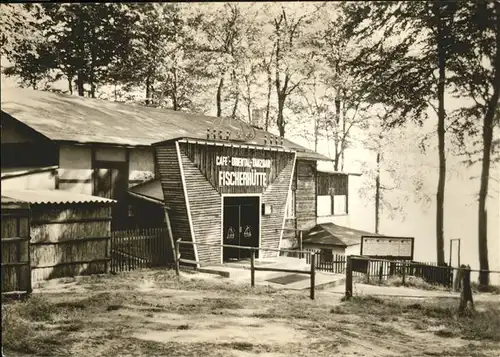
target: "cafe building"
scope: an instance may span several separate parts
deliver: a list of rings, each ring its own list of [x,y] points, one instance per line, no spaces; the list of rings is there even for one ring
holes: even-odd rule
[[[211,264],[248,258],[248,250],[221,248],[220,243],[260,248],[285,249],[300,248],[299,232],[306,233],[318,224],[328,222],[343,225],[348,224],[348,174],[318,169],[318,162],[327,162],[331,159],[284,138],[280,138],[253,125],[237,120],[120,103],[27,89],[8,89],[2,96],[2,186],[8,186],[10,190],[29,190],[52,189],[113,199],[111,230],[155,227],[171,226],[170,244],[178,239],[214,245],[182,246],[183,258]],[[257,258],[278,256],[277,251],[258,251]]]

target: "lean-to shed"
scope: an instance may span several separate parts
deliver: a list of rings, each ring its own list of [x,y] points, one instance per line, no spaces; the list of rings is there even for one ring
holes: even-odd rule
[[[106,273],[109,268],[109,246],[111,234],[111,206],[115,201],[110,199],[58,190],[13,190],[11,191],[2,191],[2,196],[18,201],[29,203],[31,212],[29,250],[32,284],[48,279],[88,274]]]

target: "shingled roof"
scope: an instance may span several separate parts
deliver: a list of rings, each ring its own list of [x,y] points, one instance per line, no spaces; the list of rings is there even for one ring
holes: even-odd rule
[[[156,142],[186,137],[201,139],[206,138],[207,129],[227,131],[231,132],[231,138],[236,138],[236,133],[242,129],[243,122],[236,119],[221,118],[203,115],[144,106],[120,103],[71,95],[17,88],[10,88],[1,92],[1,102],[2,118],[6,114],[30,127],[51,140],[58,141],[70,141],[82,143],[108,143],[132,146],[149,146]],[[282,146],[297,152],[297,157],[315,160],[331,160],[324,156],[285,139]],[[271,134],[261,129],[255,129],[255,137],[244,144],[265,145],[265,136]]]
[[[325,223],[317,225],[308,232],[304,238],[303,243],[346,247],[354,245],[361,244],[361,239],[363,235],[378,236],[380,235],[342,226],[331,223]]]

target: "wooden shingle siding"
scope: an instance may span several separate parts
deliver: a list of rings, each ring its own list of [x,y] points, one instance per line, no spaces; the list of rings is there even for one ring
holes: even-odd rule
[[[275,180],[272,185],[268,186],[262,196],[262,202],[272,205],[272,214],[269,216],[262,216],[261,225],[261,248],[267,248],[278,249],[284,215],[286,210],[287,194],[289,189],[290,181],[294,164],[293,159],[291,159]],[[264,258],[277,256],[277,252],[267,251],[263,251],[260,257]]]
[[[175,143],[170,143],[163,146],[156,146],[156,158],[161,178],[161,183],[166,203],[171,209],[169,213],[172,229],[172,233],[174,240],[181,239],[187,241],[192,241],[186,202],[181,175],[180,165],[177,154]],[[184,259],[194,260],[195,258],[193,246],[185,245],[181,245],[181,254]]]
[[[296,167],[297,174],[296,189],[296,211],[297,229],[302,230],[308,230],[316,225],[316,181],[315,162],[313,161],[298,160]]]
[[[216,244],[221,244],[221,196],[209,182],[194,163],[185,154],[181,152],[181,158],[185,176],[185,180],[194,233],[196,242]],[[220,263],[221,257],[221,248],[212,246],[198,246],[198,259],[204,263]]]

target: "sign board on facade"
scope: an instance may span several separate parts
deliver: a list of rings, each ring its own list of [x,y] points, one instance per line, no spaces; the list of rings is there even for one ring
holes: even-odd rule
[[[377,236],[362,236],[361,243],[361,255],[369,257],[388,259],[396,259],[413,260],[414,248],[414,237],[399,237]]]
[[[227,170],[220,170],[218,173],[218,186],[259,186],[266,187],[268,182],[266,172],[259,172],[254,169],[267,169],[271,168],[271,159],[249,158],[223,156],[216,156],[216,165],[230,168]],[[231,168],[246,168],[251,171],[241,171],[231,170]]]

